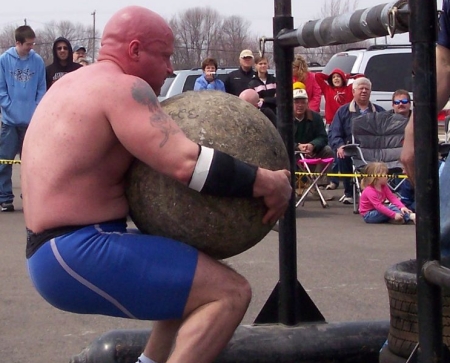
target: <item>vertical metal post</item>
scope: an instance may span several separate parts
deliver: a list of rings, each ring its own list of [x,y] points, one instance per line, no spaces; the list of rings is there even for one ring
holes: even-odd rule
[[[274,57],[277,73],[277,82],[282,87],[277,87],[277,99],[278,129],[285,143],[290,160],[292,178],[291,183],[295,190],[295,168],[294,145],[293,118],[292,81],[292,71],[293,51],[292,47],[283,47],[277,42],[276,37],[283,29],[293,30],[293,18],[291,15],[291,0],[274,0],[275,7],[273,23],[274,34]],[[296,291],[297,281],[297,263],[295,201],[293,196],[284,217],[280,222],[279,239],[279,268],[280,270],[278,316],[280,322],[286,325],[293,325],[297,323],[297,295]]]
[[[436,64],[435,45],[437,37],[437,9],[435,0],[410,0],[410,39],[412,44],[414,80],[413,84],[414,100],[414,135],[416,161],[415,165],[417,213],[418,217],[416,233],[418,297],[419,341],[420,345],[419,362],[442,362],[442,311],[440,287],[426,281],[422,268],[425,262],[432,260],[440,260],[439,233],[439,186],[437,157],[438,153],[437,141],[437,121]]]

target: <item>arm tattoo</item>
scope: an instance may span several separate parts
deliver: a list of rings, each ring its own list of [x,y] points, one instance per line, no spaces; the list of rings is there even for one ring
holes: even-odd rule
[[[164,113],[160,108],[159,103],[155,94],[151,88],[147,83],[142,80],[138,79],[133,85],[131,90],[132,96],[135,101],[148,107],[150,114],[150,124],[154,127],[160,129],[163,136],[163,140],[159,144],[160,148],[164,146],[168,142],[169,136],[180,132],[179,128],[174,128],[169,116]]]

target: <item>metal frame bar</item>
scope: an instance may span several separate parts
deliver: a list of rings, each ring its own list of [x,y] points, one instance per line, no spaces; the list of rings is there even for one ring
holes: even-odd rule
[[[341,18],[328,18],[310,22],[300,29],[292,30],[293,19],[291,15],[291,0],[274,0],[275,7],[274,28],[274,46],[275,64],[277,71],[277,102],[279,121],[278,129],[285,143],[291,163],[292,185],[295,185],[294,165],[292,100],[291,89],[293,50],[295,46],[314,47],[351,42],[407,31],[409,14],[410,40],[412,44],[415,106],[415,119],[421,121],[414,124],[416,165],[416,200],[418,213],[416,235],[418,296],[419,342],[420,346],[419,363],[443,362],[444,348],[442,341],[442,323],[441,286],[450,286],[450,270],[440,266],[439,221],[439,184],[436,156],[438,152],[437,145],[434,141],[437,134],[437,106],[435,57],[435,45],[437,37],[437,11],[436,0],[403,0],[357,11],[349,16],[344,14]],[[295,210],[293,197],[285,216],[280,225],[280,276],[278,302],[278,312],[279,322],[289,325],[295,325],[297,305],[295,287],[297,283]],[[340,28],[346,34],[342,37],[332,30],[336,23],[341,23]],[[359,23],[361,29],[351,26]],[[396,7],[394,12],[388,9]],[[422,141],[430,140],[429,144]]]

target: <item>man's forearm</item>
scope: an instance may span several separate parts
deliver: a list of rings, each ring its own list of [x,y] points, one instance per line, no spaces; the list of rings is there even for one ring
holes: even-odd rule
[[[436,62],[437,84],[437,105],[438,111],[442,109],[448,101],[450,96],[450,49],[437,45],[436,50]]]

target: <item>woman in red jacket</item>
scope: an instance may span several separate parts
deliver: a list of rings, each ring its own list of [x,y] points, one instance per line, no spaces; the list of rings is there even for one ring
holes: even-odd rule
[[[322,92],[315,78],[314,73],[309,72],[307,63],[304,57],[300,55],[296,55],[292,65],[293,69],[293,82],[301,82],[306,85],[306,90],[308,97],[308,108],[316,112],[320,112],[320,104]]]

